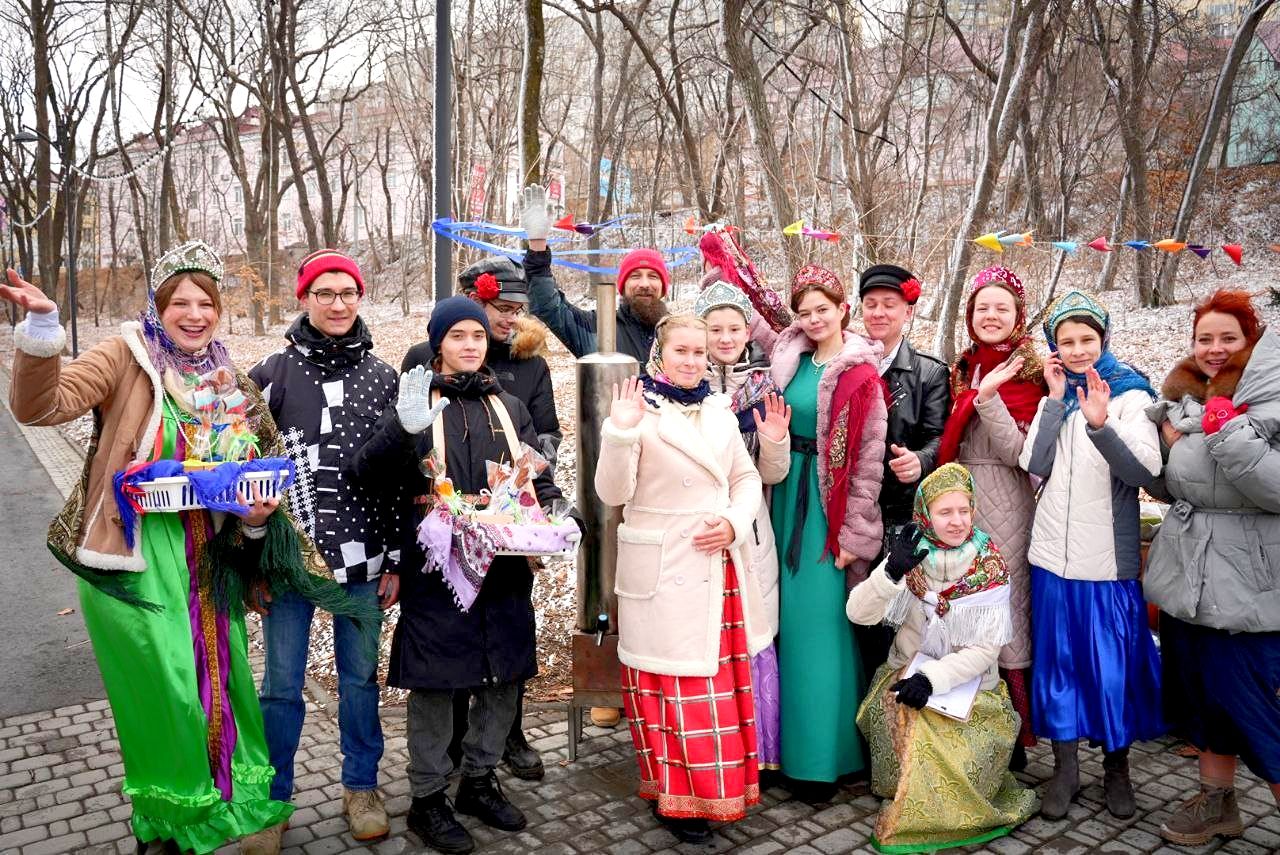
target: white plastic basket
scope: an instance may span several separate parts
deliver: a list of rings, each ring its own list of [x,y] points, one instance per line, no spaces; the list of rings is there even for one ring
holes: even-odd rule
[[[203,508],[188,477],[181,475],[140,482],[136,485],[144,492],[138,499],[144,513],[173,512]],[[280,485],[284,483],[288,473],[284,470],[265,470],[241,474],[235,485],[217,498],[221,501],[235,501],[237,497],[248,504],[252,502],[252,486],[257,484],[259,495],[263,498],[279,498],[282,493]]]

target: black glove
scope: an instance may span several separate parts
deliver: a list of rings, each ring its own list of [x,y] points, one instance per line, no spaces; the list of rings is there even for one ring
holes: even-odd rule
[[[918,548],[923,534],[915,523],[909,523],[900,530],[892,543],[886,561],[885,572],[889,579],[895,583],[901,580],[907,572],[918,566],[928,553],[927,550]]]
[[[891,686],[889,690],[897,693],[897,702],[919,710],[924,707],[933,691],[932,684],[924,674],[917,672],[907,679],[898,681]]]

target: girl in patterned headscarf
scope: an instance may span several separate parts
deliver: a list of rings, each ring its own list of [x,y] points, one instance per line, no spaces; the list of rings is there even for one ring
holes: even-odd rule
[[[996,665],[1000,650],[1012,635],[1008,567],[989,535],[974,526],[975,488],[971,474],[961,465],[949,462],[933,472],[917,487],[913,522],[898,535],[885,561],[848,598],[846,613],[857,624],[887,623],[898,628],[888,662],[878,669],[857,720],[872,749],[872,791],[889,801],[882,807],[871,842],[879,851],[920,852],[976,844],[1007,834],[1035,812],[1035,793],[1019,784],[1006,769],[1020,724]]]
[[[996,266],[984,269],[974,277],[966,307],[966,322],[972,344],[957,359],[951,369],[951,392],[954,404],[945,426],[938,458],[940,463],[956,460],[969,468],[979,488],[974,521],[998,541],[1009,566],[1014,636],[1001,652],[1000,667],[1023,725],[1010,763],[1015,772],[1026,766],[1025,748],[1035,744],[1030,715],[1030,667],[1032,663],[1029,570],[1026,556],[1035,504],[1030,480],[1017,464],[1027,430],[1045,393],[1043,365],[1026,330],[1025,290],[1021,279],[1008,268]]]
[[[1148,629],[1139,573],[1141,567],[1138,492],[1160,474],[1162,466],[1157,430],[1145,413],[1155,394],[1144,376],[1116,359],[1108,348],[1110,325],[1107,309],[1083,292],[1069,291],[1050,307],[1044,328],[1052,353],[1045,365],[1048,396],[1042,400],[1019,457],[1019,465],[1044,481],[1035,512],[1029,551],[1034,659],[1031,705],[1034,733],[1053,740],[1055,774],[1045,789],[1042,813],[1052,820],[1064,816],[1079,788],[1078,742],[1083,738],[1103,745],[1104,793],[1108,810],[1119,819],[1133,815],[1136,806],[1129,775],[1128,748],[1135,740],[1153,738],[1166,730],[1161,716],[1159,658]]]

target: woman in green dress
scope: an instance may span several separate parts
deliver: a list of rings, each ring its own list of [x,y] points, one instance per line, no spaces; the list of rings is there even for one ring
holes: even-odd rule
[[[241,462],[278,450],[276,428],[254,384],[234,369],[225,348],[214,338],[220,317],[220,260],[205,244],[194,241],[167,252],[151,275],[148,312],[64,367],[59,356],[66,340],[53,302],[10,269],[0,296],[28,310],[16,331],[11,401],[15,416],[25,424],[55,425],[92,411],[96,427],[81,480],[50,529],[49,547],[59,561],[79,575],[81,607],[112,708],[125,768],[123,790],[133,803],[132,826],[141,851],[166,846],[202,853],[287,820],[292,806],[269,798],[270,768],[259,706],[247,654],[243,600],[250,587],[279,592],[287,585],[318,601],[335,589],[306,571],[324,571],[324,563],[274,500],[255,495],[236,517],[204,510],[135,514],[125,497],[129,489],[116,473],[157,461]],[[340,599],[325,603],[344,611]]]
[[[844,614],[847,590],[867,577],[868,565],[880,549],[882,526],[877,499],[882,478],[887,416],[884,386],[878,374],[881,346],[846,330],[850,314],[843,285],[831,271],[809,264],[798,272],[792,287],[793,324],[779,335],[772,352],[772,377],[792,409],[791,435],[792,455],[789,477],[773,489],[772,518],[781,567],[778,649],[781,697],[781,768],[796,795],[812,802],[829,800],[840,777],[863,770],[867,764],[854,721],[865,683],[852,626]]]

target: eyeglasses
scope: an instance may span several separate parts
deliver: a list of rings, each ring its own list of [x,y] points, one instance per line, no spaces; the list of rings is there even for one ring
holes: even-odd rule
[[[346,290],[339,292],[326,289],[322,289],[309,292],[318,304],[326,306],[334,304],[335,300],[340,298],[343,304],[350,306],[356,304],[359,300],[361,296],[359,290]]]
[[[521,304],[510,304],[504,305],[490,302],[489,305],[497,312],[501,315],[507,317],[520,317],[525,313],[526,307]]]

